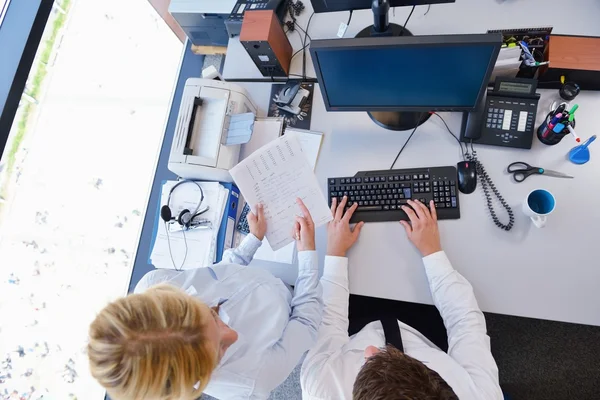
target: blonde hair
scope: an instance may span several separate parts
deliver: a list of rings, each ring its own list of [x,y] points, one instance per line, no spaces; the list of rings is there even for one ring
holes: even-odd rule
[[[212,315],[207,305],[180,290],[168,285],[159,285],[141,294],[133,294],[109,304],[103,309],[90,326],[88,350],[91,373],[114,400],[152,400],[195,399],[200,396],[218,362],[217,350],[206,335],[206,327]]]

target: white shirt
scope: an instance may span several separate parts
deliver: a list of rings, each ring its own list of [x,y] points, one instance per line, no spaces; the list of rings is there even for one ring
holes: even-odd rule
[[[405,353],[422,362],[445,380],[461,400],[485,400],[504,399],[499,384],[498,370],[490,349],[490,340],[486,333],[485,319],[477,304],[472,288],[468,281],[453,269],[444,252],[438,252],[423,259],[433,299],[444,321],[448,333],[449,349],[446,354],[420,333],[408,325],[399,322]],[[323,289],[324,311],[316,345],[309,351],[302,367],[301,380],[303,399],[320,400],[335,400],[352,399],[352,390],[355,379],[364,362],[364,350],[369,346],[384,347],[385,337],[380,321],[372,322],[352,337],[348,337],[348,309],[349,301],[348,278],[348,258],[326,257],[324,272],[321,282]]]
[[[183,271],[155,270],[145,275],[136,287],[135,292],[141,292],[154,285],[165,282],[180,288],[211,306],[222,303],[219,313],[224,322],[237,331],[239,338],[225,353],[204,392],[213,397],[224,400],[235,399],[266,399],[272,390],[282,383],[300,361],[305,352],[315,344],[322,313],[321,289],[318,277],[317,253],[313,251],[298,252],[298,276],[293,297],[287,286],[280,280],[264,270],[244,267],[250,262],[261,243],[255,236],[249,234],[238,248],[225,252],[222,262],[211,267]]]

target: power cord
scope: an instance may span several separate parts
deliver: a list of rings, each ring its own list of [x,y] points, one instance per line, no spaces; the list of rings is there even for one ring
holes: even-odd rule
[[[303,52],[302,71],[302,78],[306,81],[306,49],[309,45],[308,40],[312,41],[312,39],[308,33],[311,21],[314,15],[314,11],[311,15],[308,21],[307,25],[306,30],[301,27],[298,23],[296,18],[304,11],[305,7],[301,0],[295,1],[289,1],[287,5],[288,9],[288,13],[291,20],[285,23],[288,29],[285,33],[295,31],[296,27],[300,31],[299,33],[301,41],[302,48],[293,54],[291,60],[300,52]],[[304,33],[304,38],[302,38],[302,34],[300,32]]]
[[[303,69],[302,76],[303,74],[303,79],[306,80],[306,49],[309,45],[311,43],[307,43],[307,38],[308,40],[309,38],[312,43],[312,38],[310,37],[308,33],[310,25],[310,24],[315,13],[313,12],[309,18],[306,29],[305,34],[305,39],[303,43]]]
[[[404,32],[411,17],[414,11],[415,11],[416,5],[413,5],[413,6],[409,15],[403,26],[402,30],[402,34],[404,34]]]
[[[448,132],[453,136],[460,146],[463,159],[475,163],[476,168],[486,199],[487,205],[491,215],[492,219],[496,226],[506,231],[510,231],[514,225],[514,214],[511,208],[500,193],[491,179],[482,163],[478,160],[477,153],[474,149],[472,139],[470,143],[471,149],[471,153],[469,153],[467,144],[465,144],[466,151],[463,151],[462,144],[458,138],[450,129],[443,117],[435,112],[431,113],[442,120]],[[499,220],[494,207],[492,193],[506,211],[509,217],[509,223],[506,225]]]
[[[392,164],[389,170],[393,170],[394,167],[401,154],[405,148],[408,144],[420,125],[421,120],[423,116],[422,112],[419,116],[417,124],[413,130],[409,137],[403,146],[398,153]]]
[[[295,59],[295,56],[299,54],[305,49],[309,46],[307,45],[303,47],[299,50],[298,50],[292,55],[291,59],[292,61],[294,57]]]
[[[293,54],[291,59],[300,52],[303,52],[303,60],[302,75],[303,79],[306,79],[306,48],[311,44],[306,42],[308,38],[312,42],[312,38],[308,34],[308,29],[314,13],[313,13],[309,19],[307,26],[307,30],[302,29],[299,25],[295,20],[293,22],[295,27],[297,27],[300,31],[304,33],[304,39],[302,39],[302,35],[300,33],[301,43],[303,47],[295,53]]]
[[[451,130],[446,122],[442,116],[435,112],[430,113],[436,116],[442,121],[445,126],[447,130],[457,142],[459,145],[463,159],[464,160],[466,160],[466,154],[468,150],[467,146],[465,144],[466,149],[463,151],[462,143],[461,143],[459,139]]]

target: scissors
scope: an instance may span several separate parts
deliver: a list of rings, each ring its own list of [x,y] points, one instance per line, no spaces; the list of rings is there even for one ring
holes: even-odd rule
[[[563,178],[575,178],[566,174],[555,171],[549,170],[539,167],[535,167],[528,164],[524,162],[514,162],[507,167],[508,172],[513,174],[513,177],[516,182],[521,183],[530,176],[535,174],[544,175],[552,177]]]

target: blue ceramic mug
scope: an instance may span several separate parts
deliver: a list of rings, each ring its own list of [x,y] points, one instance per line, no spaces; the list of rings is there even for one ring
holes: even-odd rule
[[[550,215],[554,210],[556,206],[556,201],[554,196],[549,191],[542,189],[536,189],[528,194],[523,205],[523,211],[532,221],[537,228],[543,228],[546,224],[548,215]]]

